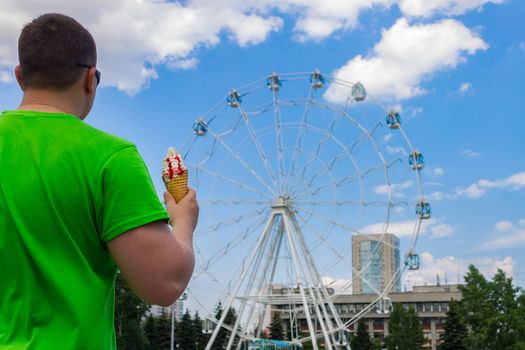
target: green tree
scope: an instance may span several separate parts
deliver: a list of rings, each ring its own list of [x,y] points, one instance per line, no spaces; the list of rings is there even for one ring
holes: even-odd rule
[[[442,336],[443,343],[440,347],[440,350],[468,350],[466,339],[467,341],[468,332],[460,310],[460,305],[456,300],[452,299],[449,304],[449,309],[447,313],[445,322],[444,327],[445,331]]]
[[[195,336],[196,350],[200,350],[205,349],[207,342],[206,336],[204,335],[202,327],[203,327],[203,322],[198,313],[199,312],[196,312],[193,319],[194,335]]]
[[[115,326],[117,341],[117,346],[119,350],[141,350],[147,348],[148,342],[142,328],[141,321],[150,306],[135,294],[124,280],[119,272],[116,277],[115,288]]]
[[[213,349],[225,349],[231,336],[231,332],[223,327],[222,326],[216,337],[213,345]],[[230,308],[227,313],[225,317],[224,324],[233,327],[237,318],[236,311],[232,308]],[[218,321],[221,318],[224,311],[220,302],[216,308],[215,316]],[[234,343],[235,345],[235,340]]]
[[[372,350],[382,350],[383,348],[383,346],[380,338],[376,337],[373,342],[372,346]]]
[[[424,336],[420,318],[418,316],[416,311],[412,305],[411,305],[406,312],[406,322],[405,326],[407,334],[407,341],[408,349],[420,349],[424,341]]]
[[[504,350],[525,349],[525,315],[523,302],[525,299],[522,288],[512,286],[512,278],[507,277],[502,270],[498,270],[492,281],[487,281],[477,268],[470,264],[469,271],[465,277],[465,285],[461,286],[462,298],[460,305],[461,312],[464,316],[466,324],[469,329],[467,344],[469,348],[479,350],[500,349]]]
[[[158,343],[158,337],[157,330],[156,319],[153,315],[149,315],[144,321],[143,325],[143,329],[148,342],[148,349],[153,350],[159,348]]]
[[[180,322],[177,323],[176,330],[176,337],[179,350],[194,350],[196,346],[195,337],[195,329],[194,324],[189,311],[186,311],[183,316]]]
[[[490,316],[492,312],[490,304],[487,298],[488,282],[478,269],[470,264],[469,271],[465,276],[465,284],[458,287],[462,294],[461,306],[461,310],[464,316],[464,320],[470,329],[469,336],[467,342],[470,349],[486,349],[485,345],[488,336],[485,322]]]
[[[400,303],[394,303],[394,309],[391,315],[388,323],[389,329],[389,336],[387,340],[387,348],[390,350],[400,349],[401,350],[418,350],[420,349],[424,339],[420,320],[416,312],[412,306],[409,307],[408,311],[405,311]]]
[[[367,328],[368,328],[364,320],[360,319],[357,324],[356,334],[352,337],[350,345],[352,350],[372,350],[372,342]]]
[[[270,337],[271,339],[280,340],[286,340],[285,338],[284,329],[282,324],[282,320],[279,313],[277,311],[275,314],[274,312],[270,325]]]

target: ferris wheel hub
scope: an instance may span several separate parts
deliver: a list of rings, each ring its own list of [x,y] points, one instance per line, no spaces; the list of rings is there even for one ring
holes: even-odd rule
[[[290,195],[280,195],[276,200],[271,206],[273,209],[284,208],[290,209],[292,208],[292,204],[293,202]]]

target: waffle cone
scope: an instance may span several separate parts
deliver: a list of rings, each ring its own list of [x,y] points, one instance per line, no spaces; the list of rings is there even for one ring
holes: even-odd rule
[[[185,170],[182,174],[176,175],[169,181],[165,183],[167,190],[171,193],[174,198],[176,203],[180,202],[184,196],[188,193],[188,170]]]

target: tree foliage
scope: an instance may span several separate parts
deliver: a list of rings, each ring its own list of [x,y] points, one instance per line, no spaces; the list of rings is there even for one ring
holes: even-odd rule
[[[213,344],[213,349],[225,349],[231,336],[231,332],[223,327],[221,327]],[[236,321],[237,317],[235,310],[231,307],[227,312],[225,317],[224,324],[233,327]],[[220,302],[216,308],[215,313],[216,320],[219,320],[221,318],[224,311]],[[238,340],[239,339],[234,339],[234,345]]]
[[[150,306],[135,294],[128,285],[119,272],[116,277],[115,288],[115,326],[117,342],[117,346],[119,350],[141,350],[147,348],[148,343],[141,324],[141,320],[145,315]]]
[[[492,281],[487,280],[475,266],[469,265],[469,271],[465,277],[465,284],[459,287],[462,293],[462,299],[460,303],[460,311],[463,316],[468,329],[467,345],[469,349],[483,350],[495,349],[508,350],[525,349],[525,297],[521,288],[512,286],[512,278],[506,276],[502,270],[498,270]]]
[[[277,311],[275,314],[274,312],[270,325],[270,337],[271,339],[280,340],[286,340],[285,338],[284,329],[282,324],[282,320],[279,313]]]
[[[351,342],[351,350],[373,350],[373,344],[370,337],[365,321],[362,319],[360,319],[357,324],[356,334],[352,337]]]
[[[463,316],[460,310],[460,305],[456,300],[452,299],[449,304],[449,309],[447,313],[445,322],[444,327],[445,331],[441,338],[443,340],[443,344],[440,346],[440,350],[468,350],[467,344],[466,340],[467,340],[468,333]]]
[[[183,315],[181,321],[177,323],[175,332],[178,348],[180,350],[194,350],[197,345],[194,323],[188,310]]]
[[[424,338],[420,320],[416,312],[411,305],[407,311],[405,311],[400,303],[395,303],[394,308],[389,320],[389,336],[387,340],[387,349],[390,350],[400,349],[407,350],[419,350],[423,344]]]

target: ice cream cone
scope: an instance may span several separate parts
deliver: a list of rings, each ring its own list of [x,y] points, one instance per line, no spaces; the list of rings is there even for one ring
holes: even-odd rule
[[[188,192],[188,170],[186,169],[183,173],[179,175],[175,175],[171,180],[165,183],[167,190],[171,193],[174,198],[176,203],[179,203],[182,199]]]

